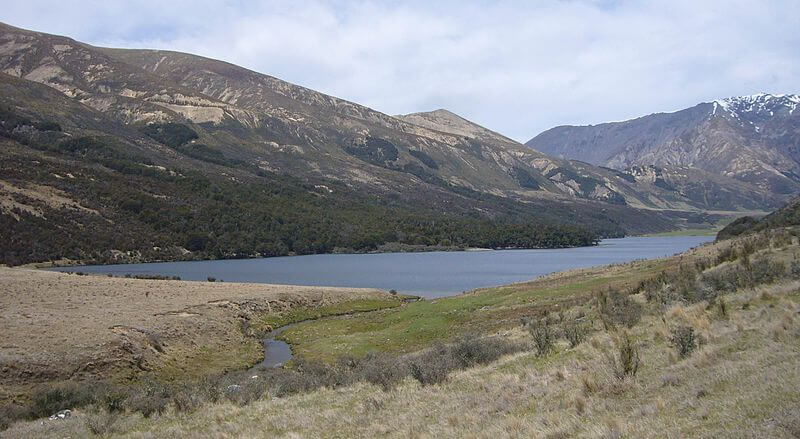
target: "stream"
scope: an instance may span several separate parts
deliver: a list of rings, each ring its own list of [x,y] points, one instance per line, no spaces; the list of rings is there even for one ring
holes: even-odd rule
[[[293,358],[290,344],[275,338],[295,324],[290,324],[275,329],[266,334],[262,340],[264,351],[264,360],[252,369],[262,369],[280,367]]]

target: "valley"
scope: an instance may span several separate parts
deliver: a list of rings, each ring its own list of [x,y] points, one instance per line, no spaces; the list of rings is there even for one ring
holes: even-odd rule
[[[603,53],[597,39],[609,30],[624,37],[627,27],[606,19],[628,8],[627,20],[647,13],[624,4],[565,2],[529,17],[524,30],[508,27],[509,8],[492,33],[468,20],[469,37],[458,34],[455,18],[477,6],[462,4],[426,21],[407,17],[417,6],[359,23],[357,34],[338,33],[353,17],[325,2],[277,11],[243,27],[247,38],[226,40],[225,55],[243,66],[189,52],[221,55],[217,41],[196,45],[205,22],[183,4],[180,17],[115,26],[131,40],[100,33],[84,40],[0,23],[0,400],[0,438],[81,437],[545,437],[800,437],[800,124],[800,97],[791,91],[708,98],[710,91],[748,92],[753,85],[785,86],[794,59],[733,66],[745,49],[681,64],[667,53],[698,50],[681,38],[659,43],[662,34],[678,26],[651,25],[645,38],[619,38]],[[613,119],[623,105],[646,110],[634,119],[590,125],[555,125],[522,143],[512,128]],[[66,14],[52,29],[87,26],[113,9],[94,5],[82,15]],[[581,37],[589,52],[569,47],[526,65],[540,48]],[[354,102],[271,76],[270,71],[302,84],[328,84]],[[307,29],[277,22],[300,12],[310,17]],[[507,28],[515,38],[527,38],[524,55],[503,39]],[[229,5],[220,13],[227,33],[237,31]],[[556,20],[560,8],[569,8],[587,22]],[[646,114],[667,102],[682,102],[680,111]],[[189,26],[192,31],[170,40],[172,27]],[[164,40],[187,52],[137,47],[164,47]],[[284,44],[304,52],[280,57]],[[704,26],[699,34],[708,39],[720,32]],[[354,17],[378,7],[366,1]],[[626,91],[612,94],[609,76]],[[381,46],[411,38],[413,46]],[[674,79],[682,97],[668,96]],[[773,38],[773,22],[758,40]],[[752,52],[780,57],[759,45]],[[650,55],[658,71],[643,68]],[[157,17],[161,8],[141,8]],[[394,98],[375,98],[376,89]]]
[[[99,263],[246,257],[376,250],[380,246],[532,248],[586,245],[599,238],[704,227],[743,210],[771,210],[785,200],[783,196],[763,193],[738,180],[695,170],[643,170],[630,174],[577,161],[550,157],[444,110],[395,117],[220,61],[175,52],[97,48],[71,39],[2,25],[0,35],[0,105],[3,121],[2,176],[0,221],[15,239],[3,241],[2,262],[9,264],[67,260]],[[66,202],[50,202],[53,192]],[[95,233],[80,232],[89,226]]]

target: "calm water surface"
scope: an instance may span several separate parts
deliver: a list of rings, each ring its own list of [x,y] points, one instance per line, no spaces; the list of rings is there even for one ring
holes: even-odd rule
[[[688,237],[637,237],[603,240],[599,246],[566,249],[403,253],[342,255],[316,255],[254,259],[155,263],[57,268],[61,271],[78,271],[119,275],[132,274],[151,274],[179,276],[184,280],[206,280],[208,276],[234,282],[353,287],[371,287],[418,295],[428,298],[442,297],[481,287],[500,285],[529,280],[541,275],[564,270],[649,258],[669,256],[712,240],[712,236],[692,236]]]

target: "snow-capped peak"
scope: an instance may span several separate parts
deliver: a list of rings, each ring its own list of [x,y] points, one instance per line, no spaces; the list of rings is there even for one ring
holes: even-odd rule
[[[723,110],[737,118],[746,114],[755,114],[759,116],[773,116],[787,110],[790,116],[800,103],[800,96],[792,94],[779,94],[759,93],[757,94],[726,98],[713,101],[714,106],[712,114],[716,114],[718,110]]]

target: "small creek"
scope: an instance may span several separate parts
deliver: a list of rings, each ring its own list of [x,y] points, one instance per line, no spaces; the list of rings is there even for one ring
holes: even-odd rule
[[[290,344],[275,338],[295,324],[290,324],[278,328],[266,334],[262,341],[264,349],[264,360],[253,368],[271,368],[280,367],[293,358]]]

